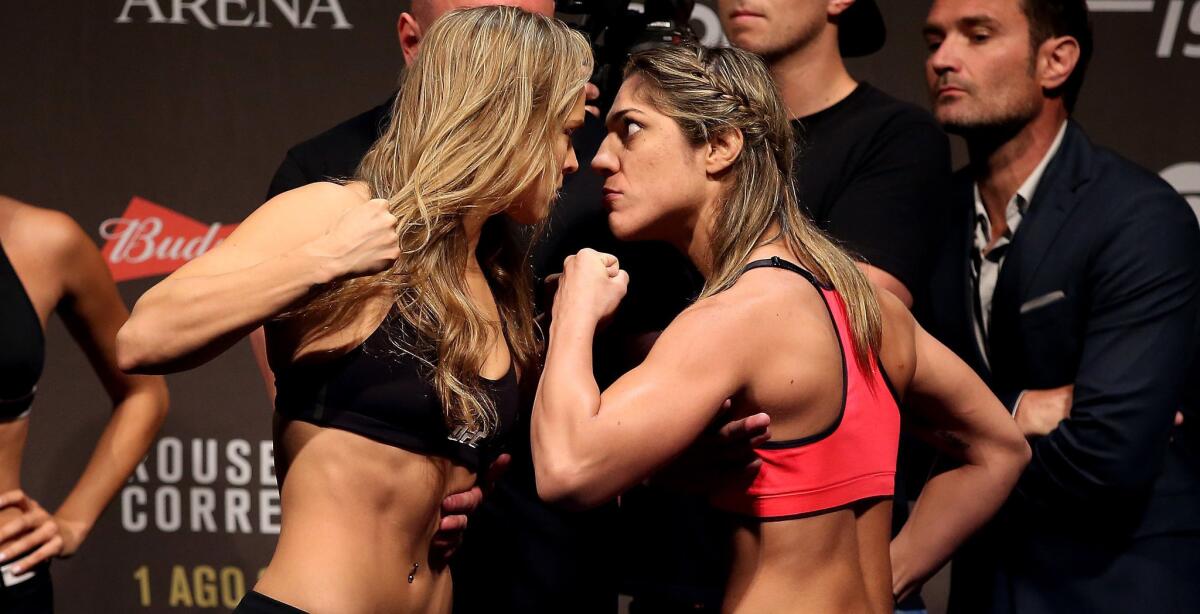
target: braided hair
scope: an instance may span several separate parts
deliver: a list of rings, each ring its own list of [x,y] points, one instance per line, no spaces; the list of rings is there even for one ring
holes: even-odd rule
[[[802,213],[791,173],[797,145],[788,112],[762,60],[753,54],[736,48],[707,48],[695,43],[642,51],[631,56],[624,77],[639,76],[648,87],[644,93],[656,109],[674,120],[692,146],[700,146],[729,130],[741,132],[744,147],[728,171],[731,181],[708,227],[711,270],[700,299],[719,293],[735,283],[752,250],[763,244],[781,238],[821,283],[837,289],[846,304],[854,341],[855,357],[859,365],[869,369],[871,355],[879,349],[882,325],[878,304],[872,286],[852,259]],[[777,236],[765,236],[773,228],[780,230]]]

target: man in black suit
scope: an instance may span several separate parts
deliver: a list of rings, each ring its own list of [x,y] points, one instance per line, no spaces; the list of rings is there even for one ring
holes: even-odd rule
[[[1093,45],[1085,0],[934,0],[924,31],[931,52],[925,66],[935,115],[947,130],[966,138],[971,163],[959,174],[950,237],[935,276],[932,328],[941,339],[973,365],[1008,406],[1031,441],[1034,457],[1003,510],[954,558],[950,604],[951,612],[1200,612],[1200,465],[1194,414],[1173,425],[1193,358],[1200,282],[1200,236],[1195,217],[1181,197],[1155,175],[1089,142],[1079,125],[1069,119]]]

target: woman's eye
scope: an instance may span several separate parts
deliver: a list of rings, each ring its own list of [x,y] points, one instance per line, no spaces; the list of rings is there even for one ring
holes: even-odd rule
[[[640,132],[642,129],[641,125],[636,122],[632,120],[625,120],[626,127],[626,132],[627,136],[632,136],[638,132]]]

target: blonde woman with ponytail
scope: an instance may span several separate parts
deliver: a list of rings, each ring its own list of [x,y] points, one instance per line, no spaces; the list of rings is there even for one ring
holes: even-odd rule
[[[420,55],[405,73],[388,130],[366,155],[356,177],[344,183],[317,183],[281,194],[258,209],[221,245],[185,266],[143,295],[119,337],[119,359],[124,369],[159,372],[187,368],[211,358],[251,330],[266,323],[268,355],[276,377],[275,455],[281,490],[281,532],[272,560],[237,612],[450,612],[451,573],[429,553],[445,496],[469,490],[513,429],[518,409],[518,378],[535,377],[541,349],[535,330],[528,266],[506,223],[535,224],[545,217],[565,174],[578,169],[570,136],[584,119],[584,88],[593,63],[587,40],[557,20],[510,7],[490,6],[449,12],[425,34]]]
[[[567,259],[554,303],[547,358],[536,398],[531,431],[537,485],[541,497],[575,507],[590,507],[610,499],[672,462],[704,431],[728,398],[735,419],[766,412],[770,418],[772,439],[754,450],[762,463],[756,476],[733,484],[695,474],[694,481],[710,485],[710,503],[728,515],[731,562],[723,608],[727,612],[891,613],[894,598],[915,590],[946,561],[956,546],[998,509],[1027,461],[1030,449],[999,401],[966,365],[923,331],[897,298],[873,288],[854,261],[802,215],[790,177],[795,146],[788,115],[761,60],[745,51],[682,46],[637,53],[627,66],[626,79],[607,118],[609,132],[592,164],[603,176],[609,224],[617,238],[665,240],[687,254],[707,280],[699,299],[664,330],[644,362],[601,393],[591,373],[591,344],[598,323],[612,313],[624,295],[628,277],[614,257],[587,249]],[[891,509],[901,404],[911,425],[962,464],[931,479],[902,533],[890,541]]]

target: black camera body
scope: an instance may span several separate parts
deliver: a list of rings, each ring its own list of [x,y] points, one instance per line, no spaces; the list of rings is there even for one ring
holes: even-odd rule
[[[622,70],[630,55],[641,50],[679,44],[696,38],[688,23],[695,5],[694,0],[644,0],[644,10],[640,13],[630,9],[631,0],[556,0],[557,15],[590,38],[595,59],[595,68],[591,80],[601,91],[600,99],[594,104],[606,110],[611,104],[623,79]]]

